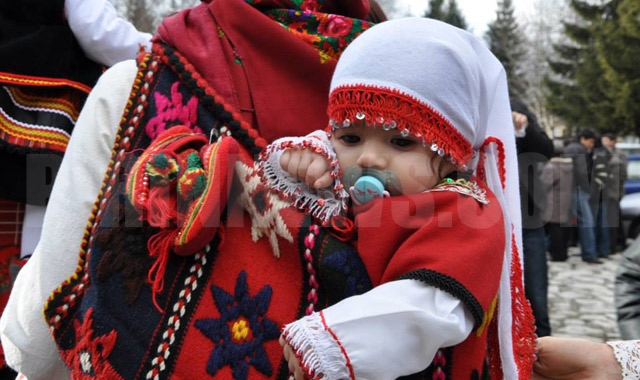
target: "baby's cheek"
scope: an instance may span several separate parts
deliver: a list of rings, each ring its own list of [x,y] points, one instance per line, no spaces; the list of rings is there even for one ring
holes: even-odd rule
[[[394,162],[394,174],[399,178],[402,183],[404,194],[409,194],[418,193],[430,189],[437,183],[439,179],[432,167],[429,157],[421,154],[402,154],[397,156]]]

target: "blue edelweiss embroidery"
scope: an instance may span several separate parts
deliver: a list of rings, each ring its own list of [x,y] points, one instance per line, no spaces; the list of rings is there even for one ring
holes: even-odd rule
[[[217,286],[211,286],[210,290],[217,308],[221,314],[219,318],[208,318],[197,320],[194,325],[208,338],[215,344],[207,364],[207,372],[212,375],[226,365],[231,366],[234,380],[247,380],[249,373],[249,366],[253,366],[259,372],[268,376],[272,375],[273,369],[263,345],[267,341],[279,338],[280,332],[276,323],[265,317],[272,297],[272,288],[266,284],[253,298],[248,292],[247,273],[243,270],[238,276],[233,296]]]

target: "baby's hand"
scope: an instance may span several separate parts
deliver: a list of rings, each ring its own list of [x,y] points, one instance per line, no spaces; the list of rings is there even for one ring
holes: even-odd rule
[[[284,359],[288,362],[288,366],[290,373],[294,376],[295,380],[305,380],[305,375],[304,371],[301,367],[298,359],[295,355],[291,346],[284,341],[282,335],[279,340],[280,345],[283,347]]]
[[[306,183],[310,188],[317,189],[329,187],[333,181],[331,174],[331,165],[327,158],[318,153],[305,149],[298,149],[293,148],[285,150],[280,159],[280,164],[283,170],[287,172],[293,177]]]

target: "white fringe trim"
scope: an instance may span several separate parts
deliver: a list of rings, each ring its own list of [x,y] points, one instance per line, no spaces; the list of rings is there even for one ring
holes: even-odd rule
[[[320,314],[316,312],[308,316],[302,318],[285,326],[283,335],[288,344],[293,348],[297,356],[301,358],[301,364],[304,368],[309,370],[308,373],[313,379],[322,374],[322,379],[341,380],[350,380],[350,372],[347,364],[347,360],[343,354],[339,345],[329,331],[325,330]]]
[[[331,218],[340,214],[346,209],[349,195],[344,189],[339,178],[340,170],[336,155],[324,131],[317,131],[304,137],[287,137],[276,140],[266,148],[262,155],[260,166],[267,186],[277,191],[286,198],[291,198],[293,206],[311,214],[316,218],[327,223]],[[333,188],[329,188],[317,190],[311,188],[305,183],[294,178],[280,167],[280,159],[285,150],[290,148],[311,149],[324,156],[331,162],[332,170],[331,174],[334,179]]]

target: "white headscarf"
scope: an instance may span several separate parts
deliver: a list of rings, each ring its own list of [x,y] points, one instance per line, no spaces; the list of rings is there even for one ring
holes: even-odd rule
[[[405,18],[384,22],[375,26],[352,42],[339,61],[332,80],[329,105],[330,129],[346,127],[357,120],[390,129],[395,128],[422,139],[424,144],[450,160],[462,170],[473,170],[496,195],[504,214],[506,239],[503,265],[499,289],[498,330],[501,362],[504,379],[528,378],[532,361],[534,340],[529,306],[524,296],[521,266],[522,258],[521,217],[517,160],[514,131],[508,94],[506,75],[502,65],[477,37],[463,30],[435,20],[423,18]]]

